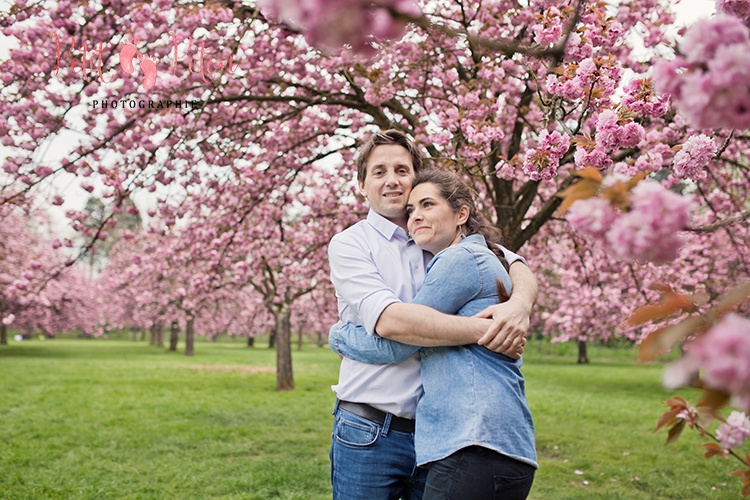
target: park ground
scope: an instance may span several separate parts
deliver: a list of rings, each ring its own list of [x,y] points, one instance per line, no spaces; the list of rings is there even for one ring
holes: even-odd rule
[[[337,379],[339,359],[330,349],[306,345],[294,354],[295,391],[275,391],[275,353],[260,341],[250,349],[242,339],[197,342],[193,358],[123,337],[91,340],[77,339],[27,340],[0,347],[2,386],[0,390],[0,499],[330,499],[328,452],[334,400],[330,387]],[[741,482],[729,474],[739,467],[721,458],[703,460],[700,436],[687,431],[676,444],[665,446],[666,432],[653,432],[658,417],[667,409],[662,403],[671,396],[659,384],[663,363],[638,364],[633,346],[589,346],[590,365],[577,365],[575,347],[535,340],[526,349],[524,369],[527,393],[536,426],[540,466],[531,495],[531,499],[740,499]],[[698,394],[688,390],[678,393],[694,402]]]

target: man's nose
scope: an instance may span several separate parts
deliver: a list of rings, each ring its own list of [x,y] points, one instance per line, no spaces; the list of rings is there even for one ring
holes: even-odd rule
[[[386,184],[389,185],[396,185],[398,184],[398,180],[395,171],[388,171],[386,174]]]

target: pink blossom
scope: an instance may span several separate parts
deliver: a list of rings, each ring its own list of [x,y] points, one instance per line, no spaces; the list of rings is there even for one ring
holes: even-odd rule
[[[500,161],[495,165],[496,175],[500,178],[507,180],[512,180],[516,178],[516,173],[514,168],[510,164],[505,161]]]
[[[750,334],[750,319],[733,313],[726,316],[690,345],[689,355],[702,370],[704,381],[707,387],[735,395],[746,396],[750,391]]]
[[[735,16],[743,21],[746,26],[750,27],[750,0],[717,0],[716,5],[716,12]]]
[[[581,233],[586,234],[596,239],[602,239],[609,230],[616,219],[617,215],[614,209],[608,200],[602,198],[595,197],[582,200],[578,200],[572,204],[567,214],[567,219],[571,226]]]
[[[3,317],[2,322],[3,324],[7,326],[11,325],[14,321],[15,319],[15,315],[13,314],[8,314],[7,316]]]
[[[375,4],[364,0],[301,0],[282,2],[276,2],[269,0],[261,0],[259,4],[261,9],[272,17],[279,18],[296,27],[300,27],[307,41],[312,45],[332,49],[338,49],[348,45],[357,53],[371,55],[376,51],[371,42],[397,38],[403,31],[407,22],[392,17],[386,8],[391,8],[408,15],[416,15],[420,12],[411,0],[390,0]]]
[[[560,160],[568,150],[570,143],[568,136],[555,131],[550,134],[547,130],[543,130],[540,135],[538,148],[528,150],[525,156],[523,166],[523,172],[530,176],[531,180],[548,180],[554,178],[557,174],[557,169],[559,166]]]
[[[643,180],[632,191],[632,203],[630,211],[617,218],[606,237],[610,249],[620,258],[627,261],[634,260],[643,260],[662,263],[675,259],[683,242],[678,233],[688,225],[693,202],[691,197],[677,194],[666,189],[655,181]]]
[[[716,436],[723,448],[728,449],[733,449],[743,445],[745,441],[750,435],[750,420],[743,412],[733,411],[722,425],[720,425],[716,432]]]
[[[683,145],[680,151],[677,152],[674,158],[674,171],[676,176],[680,178],[689,178],[696,181],[706,178],[707,174],[705,168],[716,153],[717,147],[712,139],[704,134],[690,137]]]
[[[654,69],[654,77],[657,89],[672,96],[678,109],[695,128],[733,128],[742,129],[750,127],[750,58],[746,57],[750,50],[750,30],[737,16],[719,15],[712,19],[698,21],[688,31],[680,47],[682,54],[673,61],[657,63]]]

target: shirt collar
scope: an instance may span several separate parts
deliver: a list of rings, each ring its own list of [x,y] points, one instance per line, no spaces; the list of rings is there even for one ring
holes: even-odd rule
[[[482,235],[477,233],[472,235],[466,236],[462,232],[461,236],[462,240],[461,242],[480,244],[486,246],[486,240]]]
[[[402,230],[399,233],[407,238],[409,238],[405,231],[398,225],[387,219],[373,210],[371,209],[368,214],[367,218],[367,222],[385,237],[386,239],[391,240],[398,230]]]

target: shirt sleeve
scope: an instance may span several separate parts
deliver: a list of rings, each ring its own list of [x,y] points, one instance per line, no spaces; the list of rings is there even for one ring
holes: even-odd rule
[[[501,245],[497,245],[504,253],[505,258],[509,266],[518,260],[528,267],[528,264],[525,258],[509,250]]]
[[[369,249],[364,248],[352,237],[344,233],[340,233],[331,240],[328,251],[331,279],[338,295],[357,315],[368,333],[375,336],[375,326],[380,316],[387,306],[393,303],[401,302],[390,287],[384,281],[376,266]]]
[[[347,358],[362,362],[375,364],[400,363],[419,351],[420,347],[410,345],[368,334],[363,326],[339,322],[334,324],[329,333],[329,345],[334,352]]]
[[[481,279],[479,267],[475,257],[468,249],[455,245],[438,254],[429,265],[423,286],[414,298],[414,302],[428,306],[444,313],[454,315],[465,305],[479,294],[481,286]]]

